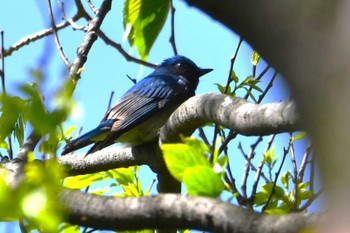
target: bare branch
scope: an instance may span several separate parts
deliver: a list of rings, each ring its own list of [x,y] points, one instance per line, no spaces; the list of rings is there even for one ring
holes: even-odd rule
[[[251,103],[242,99],[219,94],[214,94],[210,93],[196,96],[191,98],[187,101],[172,115],[167,123],[160,131],[161,139],[167,142],[168,141],[178,140],[179,133],[186,135],[191,135],[195,129],[203,125],[208,122],[214,122],[233,130],[243,135],[264,135],[301,130],[301,123],[295,105],[292,101],[288,101],[277,103],[272,103],[260,105]]]
[[[178,53],[176,46],[175,37],[175,14],[176,10],[173,4],[173,0],[170,0],[171,12],[171,35],[169,40],[173,49],[174,54],[177,55]]]
[[[313,214],[313,215],[300,213],[278,216],[271,216],[263,214],[258,214],[248,210],[215,199],[202,197],[188,197],[175,194],[166,194],[155,196],[134,198],[134,197],[123,198],[107,197],[98,196],[84,193],[74,190],[64,190],[60,195],[61,202],[68,208],[69,217],[68,221],[73,224],[100,229],[121,231],[122,230],[161,229],[173,229],[175,228],[184,229],[188,228],[214,232],[258,233],[277,232],[291,233],[298,232],[308,227],[312,227],[316,222],[322,219],[322,215]]]
[[[117,43],[112,40],[107,36],[105,34],[102,30],[99,30],[97,33],[98,35],[106,44],[111,46],[119,51],[124,57],[127,61],[131,61],[148,67],[155,68],[156,68],[157,65],[142,60],[131,56],[122,48],[121,44]]]
[[[69,73],[70,79],[71,79],[76,82],[79,78],[80,71],[87,59],[88,54],[94,43],[97,39],[97,32],[100,28],[103,21],[106,15],[109,11],[111,8],[111,0],[104,0],[95,18],[94,18],[90,21],[84,41],[79,47],[77,50],[77,56],[72,65],[70,68],[70,75]]]
[[[62,60],[65,64],[67,68],[69,68],[71,64],[68,59],[64,53],[63,49],[60,42],[57,31],[56,24],[55,22],[53,13],[51,4],[51,0],[48,0],[48,6],[50,19],[51,25],[55,40],[56,45],[59,52],[60,56]]]
[[[2,57],[4,53],[4,57],[10,56],[14,51],[17,51],[24,46],[36,41],[47,36],[52,34],[54,30],[50,29],[46,29],[44,30],[31,35],[25,37],[0,54],[0,57]],[[66,21],[56,25],[56,29],[59,30],[64,28],[70,25],[69,22]],[[83,16],[77,15],[72,18],[72,21],[76,21],[80,19]]]

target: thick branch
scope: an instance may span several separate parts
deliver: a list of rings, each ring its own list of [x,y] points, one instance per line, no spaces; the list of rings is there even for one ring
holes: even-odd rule
[[[216,199],[201,197],[190,197],[173,194],[169,194],[147,197],[133,197],[125,198],[103,197],[71,190],[65,190],[60,194],[60,198],[63,204],[68,207],[69,216],[68,221],[73,224],[101,229],[112,230],[125,230],[158,229],[171,229],[175,228],[184,229],[188,228],[215,232],[258,233],[285,232],[299,232],[321,220],[321,216],[316,214],[312,215],[299,213],[280,216],[271,216],[263,214],[258,214]]]
[[[150,143],[141,146],[132,148],[119,146],[111,147],[105,149],[85,156],[85,153],[70,154],[57,158],[58,163],[67,167],[68,175],[75,175],[91,173],[103,171],[116,168],[133,166],[147,164],[152,167],[157,167],[156,154],[158,147],[154,144]]]
[[[167,123],[161,130],[161,137],[163,141],[173,141],[177,139],[179,134],[189,135],[197,128],[208,122],[220,124],[245,135],[264,135],[274,133],[288,132],[301,129],[294,103],[289,101],[285,102],[258,105],[239,98],[235,98],[219,94],[205,94],[191,98],[175,111]],[[156,158],[157,145],[147,144],[142,146],[133,148],[121,147],[111,147],[94,153],[87,156],[83,153],[68,155],[58,158],[59,163],[66,166],[69,175],[83,174],[102,171],[119,167],[125,167],[146,164],[151,166],[153,170],[158,170],[159,162]]]
[[[177,140],[180,133],[187,135],[192,134],[195,129],[209,122],[219,124],[236,132],[243,135],[264,135],[295,131],[301,129],[301,125],[299,117],[297,113],[295,104],[289,101],[259,105],[251,103],[243,99],[220,94],[214,94],[210,93],[193,97],[184,103],[170,118],[161,131],[161,139],[164,141],[172,141]]]

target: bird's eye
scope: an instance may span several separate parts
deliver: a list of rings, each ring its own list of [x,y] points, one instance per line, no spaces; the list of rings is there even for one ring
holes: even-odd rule
[[[177,69],[178,68],[182,68],[183,67],[183,63],[180,62],[175,65]]]

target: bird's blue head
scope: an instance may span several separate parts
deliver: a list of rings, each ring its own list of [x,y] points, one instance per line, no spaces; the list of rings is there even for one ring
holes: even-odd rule
[[[204,69],[200,68],[191,60],[183,56],[179,55],[176,56],[172,57],[165,60],[157,67],[157,70],[167,71],[174,75],[176,75],[187,80],[193,87],[195,89],[196,89],[199,81],[199,77],[200,77],[208,73],[214,69]]]

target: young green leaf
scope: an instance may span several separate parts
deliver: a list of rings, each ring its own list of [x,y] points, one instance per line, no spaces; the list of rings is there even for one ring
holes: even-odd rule
[[[158,0],[126,0],[124,7],[124,27],[128,33],[128,39],[131,46],[136,46],[139,53],[142,59],[146,60],[150,51],[150,50],[159,34],[166,20],[169,11],[170,5],[170,1]]]
[[[169,144],[163,144],[161,147],[166,164],[171,174],[179,181],[183,181],[183,174],[186,168],[193,167],[193,166],[202,165],[211,168],[211,166],[206,157],[205,154],[209,152],[209,148],[203,143],[198,140],[194,139],[185,139],[185,143]]]
[[[258,51],[253,51],[252,55],[251,56],[251,63],[255,66],[259,63],[260,59],[260,55],[256,52]]]
[[[205,166],[196,166],[188,168],[184,171],[183,177],[183,181],[187,189],[189,194],[195,196],[201,196],[218,197],[225,188],[225,187],[220,174],[215,173],[213,169],[209,167]]]

